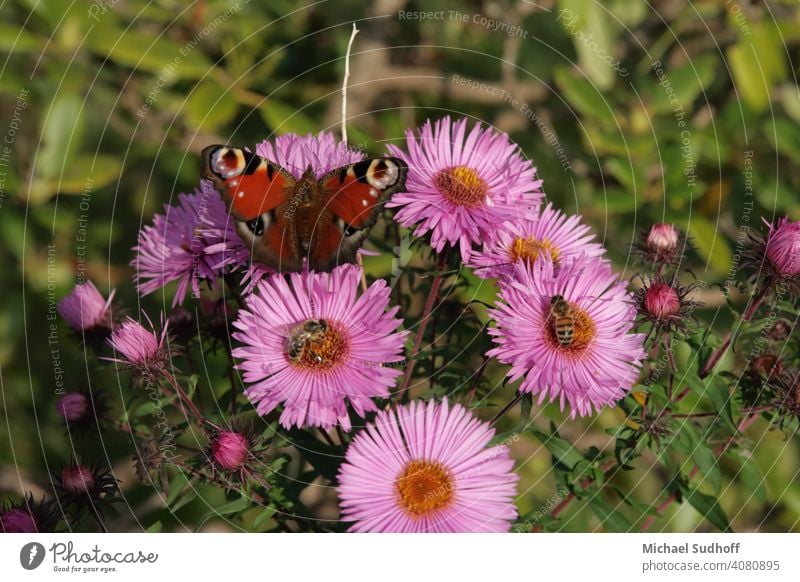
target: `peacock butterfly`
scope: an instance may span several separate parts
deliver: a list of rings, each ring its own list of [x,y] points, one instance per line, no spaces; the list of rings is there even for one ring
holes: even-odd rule
[[[211,145],[202,151],[202,176],[212,181],[226,202],[240,237],[250,247],[253,260],[281,271],[300,271],[306,258],[310,270],[328,271],[339,264],[353,262],[358,249],[375,223],[385,201],[395,192],[403,188],[408,168],[400,159],[387,157],[367,159],[333,170],[318,180],[310,166],[298,180],[287,170],[249,151],[222,145]]]

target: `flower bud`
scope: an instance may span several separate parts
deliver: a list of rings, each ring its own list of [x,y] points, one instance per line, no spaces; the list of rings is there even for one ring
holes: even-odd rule
[[[249,441],[247,437],[239,432],[227,431],[221,431],[213,440],[211,446],[211,453],[217,465],[223,469],[230,471],[238,469],[243,465],[247,457],[249,449]]]
[[[79,422],[87,418],[90,408],[90,404],[88,399],[84,394],[77,392],[71,392],[63,395],[59,398],[56,404],[56,413],[70,423]]]
[[[30,512],[21,507],[14,507],[0,513],[0,532],[7,533],[37,533],[39,530],[36,520]]]
[[[655,283],[646,289],[644,300],[644,306],[648,313],[657,319],[666,319],[679,313],[681,306],[681,300],[677,291],[670,285],[663,283]]]
[[[766,245],[766,255],[771,264],[778,274],[785,277],[794,277],[800,275],[800,222],[793,222],[786,217],[778,221],[778,226],[771,226]]]
[[[672,253],[677,247],[679,243],[679,233],[676,227],[670,224],[660,223],[652,226],[646,237],[646,245],[648,249],[656,253],[667,254]]]
[[[91,469],[78,465],[63,468],[61,476],[61,486],[67,493],[74,494],[86,494],[91,492],[95,489],[96,481],[95,477]]]
[[[110,320],[108,316],[110,305],[114,295],[114,290],[106,300],[92,282],[89,281],[76,285],[73,291],[58,302],[58,311],[71,328],[78,332],[83,332],[96,327],[110,327]]]

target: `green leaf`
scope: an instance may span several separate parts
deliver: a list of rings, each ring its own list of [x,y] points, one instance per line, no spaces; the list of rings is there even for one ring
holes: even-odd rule
[[[795,162],[800,164],[800,135],[798,135],[797,124],[786,119],[780,118],[774,118],[766,121],[762,127],[762,130],[767,138],[773,145],[777,152],[785,155]]]
[[[27,52],[36,52],[40,51],[43,45],[43,40],[28,31],[24,28],[4,23],[0,23],[0,51],[12,54],[19,54]]]
[[[741,462],[741,468],[739,475],[747,493],[752,496],[761,503],[767,503],[767,493],[765,485],[766,478],[761,472],[754,460],[750,451],[740,451],[736,455]]]
[[[574,469],[578,464],[585,460],[583,456],[577,451],[571,443],[559,437],[554,425],[550,435],[534,429],[529,430],[553,456],[554,462],[562,465],[566,467],[570,470]]]
[[[614,56],[614,47],[610,27],[610,15],[601,5],[595,2],[587,2],[583,0],[560,0],[559,5],[560,9],[558,19],[564,29],[572,39],[578,58],[580,69],[602,90],[608,90],[613,86],[616,74],[614,67],[622,68],[618,60]]]
[[[44,114],[42,118],[42,146],[37,156],[36,179],[49,179],[58,176],[69,164],[80,146],[83,133],[83,109],[81,101],[77,95],[65,93],[55,97],[50,107]]]
[[[280,134],[291,132],[304,135],[310,132],[313,133],[317,131],[316,125],[304,114],[294,107],[271,100],[266,103],[259,108],[259,112],[273,133]]]
[[[273,517],[277,511],[276,508],[271,507],[267,507],[260,512],[253,522],[253,529],[257,529],[261,527],[264,523]]]
[[[686,422],[683,429],[693,432],[694,444],[691,453],[691,458],[697,466],[702,479],[710,485],[717,494],[721,491],[722,485],[722,474],[719,466],[717,457],[702,437],[699,436],[690,422]]]
[[[288,436],[289,440],[295,447],[300,455],[307,461],[323,476],[335,483],[337,479],[338,470],[342,460],[342,450],[322,443],[306,430],[295,430],[289,431]]]
[[[242,494],[238,499],[212,509],[204,514],[197,523],[194,529],[195,532],[199,531],[209,519],[216,517],[223,517],[239,513],[251,507],[253,503],[250,498]]]
[[[64,169],[64,173],[53,180],[51,190],[66,194],[78,194],[99,189],[114,183],[120,178],[122,163],[119,157],[111,155],[79,155]]]
[[[770,106],[772,88],[784,80],[788,75],[783,43],[773,22],[763,21],[754,26],[751,35],[742,37],[736,45],[729,48],[727,52],[728,61],[732,71],[736,91],[752,109],[759,112],[767,110]]]
[[[702,380],[692,374],[686,374],[682,380],[699,395],[708,398],[724,423],[731,431],[734,435],[738,430],[733,420],[731,406],[731,397],[727,383],[724,378],[716,376]]]
[[[717,275],[723,275],[727,273],[732,262],[732,254],[727,241],[722,233],[707,219],[698,215],[693,215],[688,230],[698,251],[707,262],[705,267]]]
[[[706,519],[716,527],[724,532],[732,532],[729,521],[724,511],[715,497],[704,494],[695,489],[688,489],[688,487],[684,487],[685,497],[689,504],[693,507]]]
[[[556,84],[568,102],[572,106],[585,116],[593,119],[610,128],[616,128],[615,115],[610,103],[607,102],[603,94],[586,79],[577,77],[573,72],[566,68],[557,68],[554,76]]]
[[[714,79],[719,66],[717,59],[711,54],[694,58],[686,64],[673,70],[664,69],[665,77],[664,82],[670,84],[666,86],[656,85],[653,89],[653,93],[651,97],[651,109],[658,114],[672,111],[679,107],[689,108],[698,95],[709,87]],[[667,91],[667,87],[671,88],[672,92]]]
[[[238,104],[229,90],[213,80],[205,80],[191,93],[186,104],[186,119],[195,127],[213,130],[228,123],[236,114],[238,110]]]
[[[627,517],[619,511],[606,506],[606,501],[595,495],[589,502],[589,507],[601,521],[601,525],[608,531],[617,532],[628,532],[634,529],[633,525]]]
[[[145,530],[146,533],[158,533],[162,532],[163,526],[161,521],[157,521],[154,523]]]
[[[167,84],[175,80],[201,78],[213,69],[213,64],[202,55],[199,44],[203,44],[201,39],[194,38],[183,44],[177,43],[164,36],[155,37],[150,33],[133,29],[124,30],[107,24],[103,26],[96,26],[88,36],[87,42],[89,49],[101,56],[121,65],[137,70],[157,74],[158,78],[151,79],[153,85],[145,93],[156,87],[156,83]]]

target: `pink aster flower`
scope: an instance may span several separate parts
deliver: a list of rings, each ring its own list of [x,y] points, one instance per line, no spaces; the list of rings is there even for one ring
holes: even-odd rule
[[[202,181],[199,187],[191,194],[179,193],[177,206],[164,205],[165,214],[155,214],[152,225],[144,226],[138,235],[138,243],[134,248],[136,255],[130,264],[137,270],[134,277],[138,290],[145,296],[170,282],[177,281],[178,285],[172,306],[182,303],[189,288],[198,296],[200,281],[207,280],[213,285],[228,267],[237,267],[249,263],[249,253],[236,232],[235,227],[219,194],[208,181]]]
[[[772,266],[779,275],[785,277],[794,277],[800,275],[800,221],[791,222],[788,217],[782,217],[775,226],[768,224],[769,230],[766,243],[766,255]]]
[[[472,253],[468,266],[475,268],[478,276],[485,278],[505,278],[513,275],[516,263],[525,262],[535,263],[540,256],[550,260],[557,266],[582,255],[589,257],[601,257],[606,251],[600,243],[593,242],[594,236],[587,225],[582,224],[580,216],[568,216],[548,204],[541,213],[530,218],[523,218],[506,223],[494,233],[491,239],[484,243],[482,250]]]
[[[489,331],[498,345],[487,353],[512,366],[508,375],[512,381],[524,376],[519,391],[539,395],[539,404],[545,400],[558,401],[562,410],[568,403],[571,417],[587,415],[622,398],[636,381],[645,353],[643,349],[644,335],[630,333],[636,313],[631,296],[607,264],[595,259],[581,258],[555,271],[552,262],[539,260],[534,265],[520,264],[513,280],[501,290],[498,306],[490,312],[497,326]]]
[[[111,311],[111,304],[115,294],[113,289],[106,300],[91,281],[86,281],[75,286],[72,292],[60,300],[57,307],[60,315],[74,331],[89,339],[105,339],[113,326]]]
[[[351,532],[507,532],[517,515],[514,501],[518,477],[513,471],[513,461],[506,446],[488,446],[495,432],[488,423],[482,422],[459,405],[450,407],[446,400],[441,403],[430,401],[426,404],[418,401],[378,414],[373,423],[355,437],[349,446],[340,470],[338,491],[341,502],[343,520],[353,522]]]
[[[431,245],[439,252],[447,245],[458,246],[464,261],[469,259],[473,243],[482,243],[503,222],[526,216],[539,205],[544,196],[541,190],[542,181],[536,179],[536,168],[522,156],[517,146],[509,140],[508,136],[477,124],[467,133],[467,118],[453,123],[448,116],[433,123],[427,120],[416,137],[412,129],[406,132],[406,152],[395,146],[388,146],[389,153],[403,160],[410,167],[404,191],[395,194],[387,206],[399,208],[395,218],[405,227],[415,226],[415,235],[421,236],[431,232]]]
[[[165,324],[159,336],[152,329],[152,322],[147,318],[151,330],[147,329],[129,316],[115,329],[108,340],[108,343],[120,357],[105,359],[132,367],[142,374],[148,374],[162,370],[166,361],[165,348],[164,344],[167,333],[167,328]]]
[[[402,370],[384,364],[402,361],[406,332],[393,333],[402,321],[395,317],[398,307],[388,309],[390,290],[382,280],[376,281],[359,297],[360,268],[353,265],[343,265],[328,273],[292,273],[288,277],[277,275],[258,283],[256,291],[246,298],[247,307],[241,310],[233,326],[239,330],[232,335],[244,345],[235,349],[232,354],[241,361],[237,367],[244,371],[243,380],[251,386],[245,392],[262,416],[282,404],[281,424],[286,427],[317,426],[329,428],[339,422],[348,431],[350,427],[346,404],[350,404],[359,416],[376,409],[371,397],[385,398]]]
[[[289,171],[296,178],[300,178],[307,168],[312,168],[316,177],[319,178],[333,170],[362,160],[366,157],[363,152],[350,148],[346,143],[337,141],[333,134],[323,131],[316,135],[308,134],[302,137],[292,133],[279,136],[272,141],[266,140],[256,146],[256,153]]]

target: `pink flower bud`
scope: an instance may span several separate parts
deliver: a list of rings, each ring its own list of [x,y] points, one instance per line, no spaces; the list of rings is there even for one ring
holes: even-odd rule
[[[38,533],[38,528],[35,519],[28,511],[20,507],[16,507],[0,513],[0,532],[9,533]]]
[[[770,262],[780,275],[791,277],[800,275],[800,222],[793,222],[786,217],[778,221],[777,227],[770,226],[770,232],[767,239],[766,255]]]
[[[645,290],[644,304],[645,308],[649,314],[659,319],[665,319],[678,313],[681,307],[681,301],[677,291],[672,287],[663,283],[655,283]]]
[[[649,250],[661,253],[669,253],[673,251],[677,248],[679,240],[679,234],[677,228],[670,224],[661,223],[653,225],[648,233],[646,240],[646,244]]]
[[[61,479],[61,484],[66,492],[74,494],[84,494],[90,492],[95,486],[96,481],[94,475],[90,469],[80,466],[66,467],[62,470]]]
[[[71,293],[63,298],[58,303],[58,311],[70,327],[79,332],[107,323],[107,314],[114,295],[114,290],[106,300],[92,282],[88,281],[77,285]]]
[[[221,468],[231,471],[240,468],[244,463],[248,453],[249,445],[248,439],[241,433],[229,431],[222,431],[216,436],[211,445],[211,449],[212,455],[215,461]]]
[[[85,419],[89,410],[89,403],[88,399],[84,394],[75,392],[76,393],[66,393],[59,398],[56,404],[56,410],[58,414],[68,422],[77,422]]]

